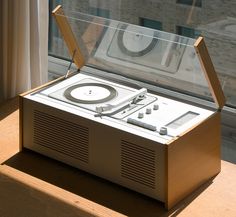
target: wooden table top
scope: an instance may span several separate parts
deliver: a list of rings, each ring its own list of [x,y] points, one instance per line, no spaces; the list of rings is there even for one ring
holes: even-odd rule
[[[27,150],[19,153],[19,141],[18,137],[19,133],[18,122],[19,116],[17,100],[13,99],[0,106],[0,164],[0,204],[0,217],[36,217],[40,216],[57,217],[79,216],[83,217],[90,216],[122,216],[145,217],[170,216],[208,216],[231,217],[236,216],[236,165],[222,160],[222,169],[221,173],[211,180],[206,183],[168,212],[164,208],[163,204],[155,200],[139,194],[102,179],[59,162]]]

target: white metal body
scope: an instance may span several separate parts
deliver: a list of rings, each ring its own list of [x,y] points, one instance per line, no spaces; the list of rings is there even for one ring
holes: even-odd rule
[[[163,97],[153,94],[147,93],[151,100],[144,105],[140,105],[135,109],[132,110],[132,106],[122,107],[114,119],[113,115],[96,116],[97,112],[67,102],[67,100],[60,100],[50,97],[50,94],[60,91],[71,85],[86,79],[94,79],[99,82],[119,88],[118,94],[125,95],[127,99],[127,92],[122,93],[122,90],[127,90],[132,97],[137,90],[133,88],[96,78],[80,73],[43,90],[29,94],[23,97],[23,146],[27,148],[84,170],[101,177],[157,199],[164,202],[166,200],[165,195],[165,172],[166,162],[165,149],[167,144],[211,116],[214,112],[209,110]],[[197,116],[176,128],[171,128],[167,125],[182,116],[188,112],[192,112],[198,114]],[[147,125],[155,126],[155,131],[142,127],[142,123]],[[167,135],[161,135],[160,133],[162,127],[167,129]],[[129,118],[138,122],[138,126],[128,122]],[[115,104],[116,97],[111,103]],[[143,113],[142,118],[138,117]]]

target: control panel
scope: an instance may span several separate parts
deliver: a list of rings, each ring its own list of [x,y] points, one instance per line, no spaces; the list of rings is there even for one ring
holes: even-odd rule
[[[205,117],[205,110],[195,106],[173,100],[159,96],[158,96],[156,101],[155,101],[133,113],[126,118],[126,122],[128,123],[147,130],[158,133],[159,135],[177,136],[179,135]]]

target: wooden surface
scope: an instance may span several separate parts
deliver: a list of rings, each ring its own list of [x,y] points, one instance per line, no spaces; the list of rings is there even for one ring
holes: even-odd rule
[[[0,216],[6,217],[45,216],[52,217],[85,216],[123,216],[146,217],[169,216],[191,216],[230,217],[236,216],[236,165],[222,161],[222,170],[220,174],[199,188],[188,197],[168,212],[164,210],[164,205],[154,200],[111,183],[56,161],[26,150],[22,152],[18,153],[18,133],[18,120],[19,116],[17,108],[17,100],[11,100],[6,104],[0,106],[0,161],[3,165],[0,165]]]
[[[182,198],[184,198],[190,193],[207,180],[220,172],[220,158],[221,160],[220,149],[221,137],[220,135],[221,131],[220,124],[221,116],[220,112],[217,112],[197,126],[193,128],[168,145],[167,154],[167,169],[168,173],[167,178],[167,207],[170,207]]]
[[[81,51],[77,43],[76,38],[69,24],[66,15],[65,17],[61,4],[54,9],[52,13],[55,18],[57,25],[58,26],[65,41],[68,48],[69,52],[72,58],[74,56],[73,61],[74,59],[74,62],[78,68],[79,70],[83,65],[84,67],[85,61],[84,56]]]
[[[19,137],[18,139],[19,133],[19,126],[18,128],[19,120],[18,100],[19,99],[15,98],[13,99],[8,101],[7,103],[0,105],[0,163],[4,162],[6,160],[11,156],[15,154],[19,151]]]
[[[218,78],[213,65],[203,38],[204,37],[199,37],[195,43],[194,46],[201,64],[203,70],[210,89],[214,100],[217,105],[221,110],[225,104],[225,97]]]

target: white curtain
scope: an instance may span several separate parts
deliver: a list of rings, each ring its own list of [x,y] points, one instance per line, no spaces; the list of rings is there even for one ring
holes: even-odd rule
[[[0,0],[0,102],[4,100],[15,96],[20,93],[44,83],[47,81],[48,67],[47,60],[48,62],[48,0]]]

